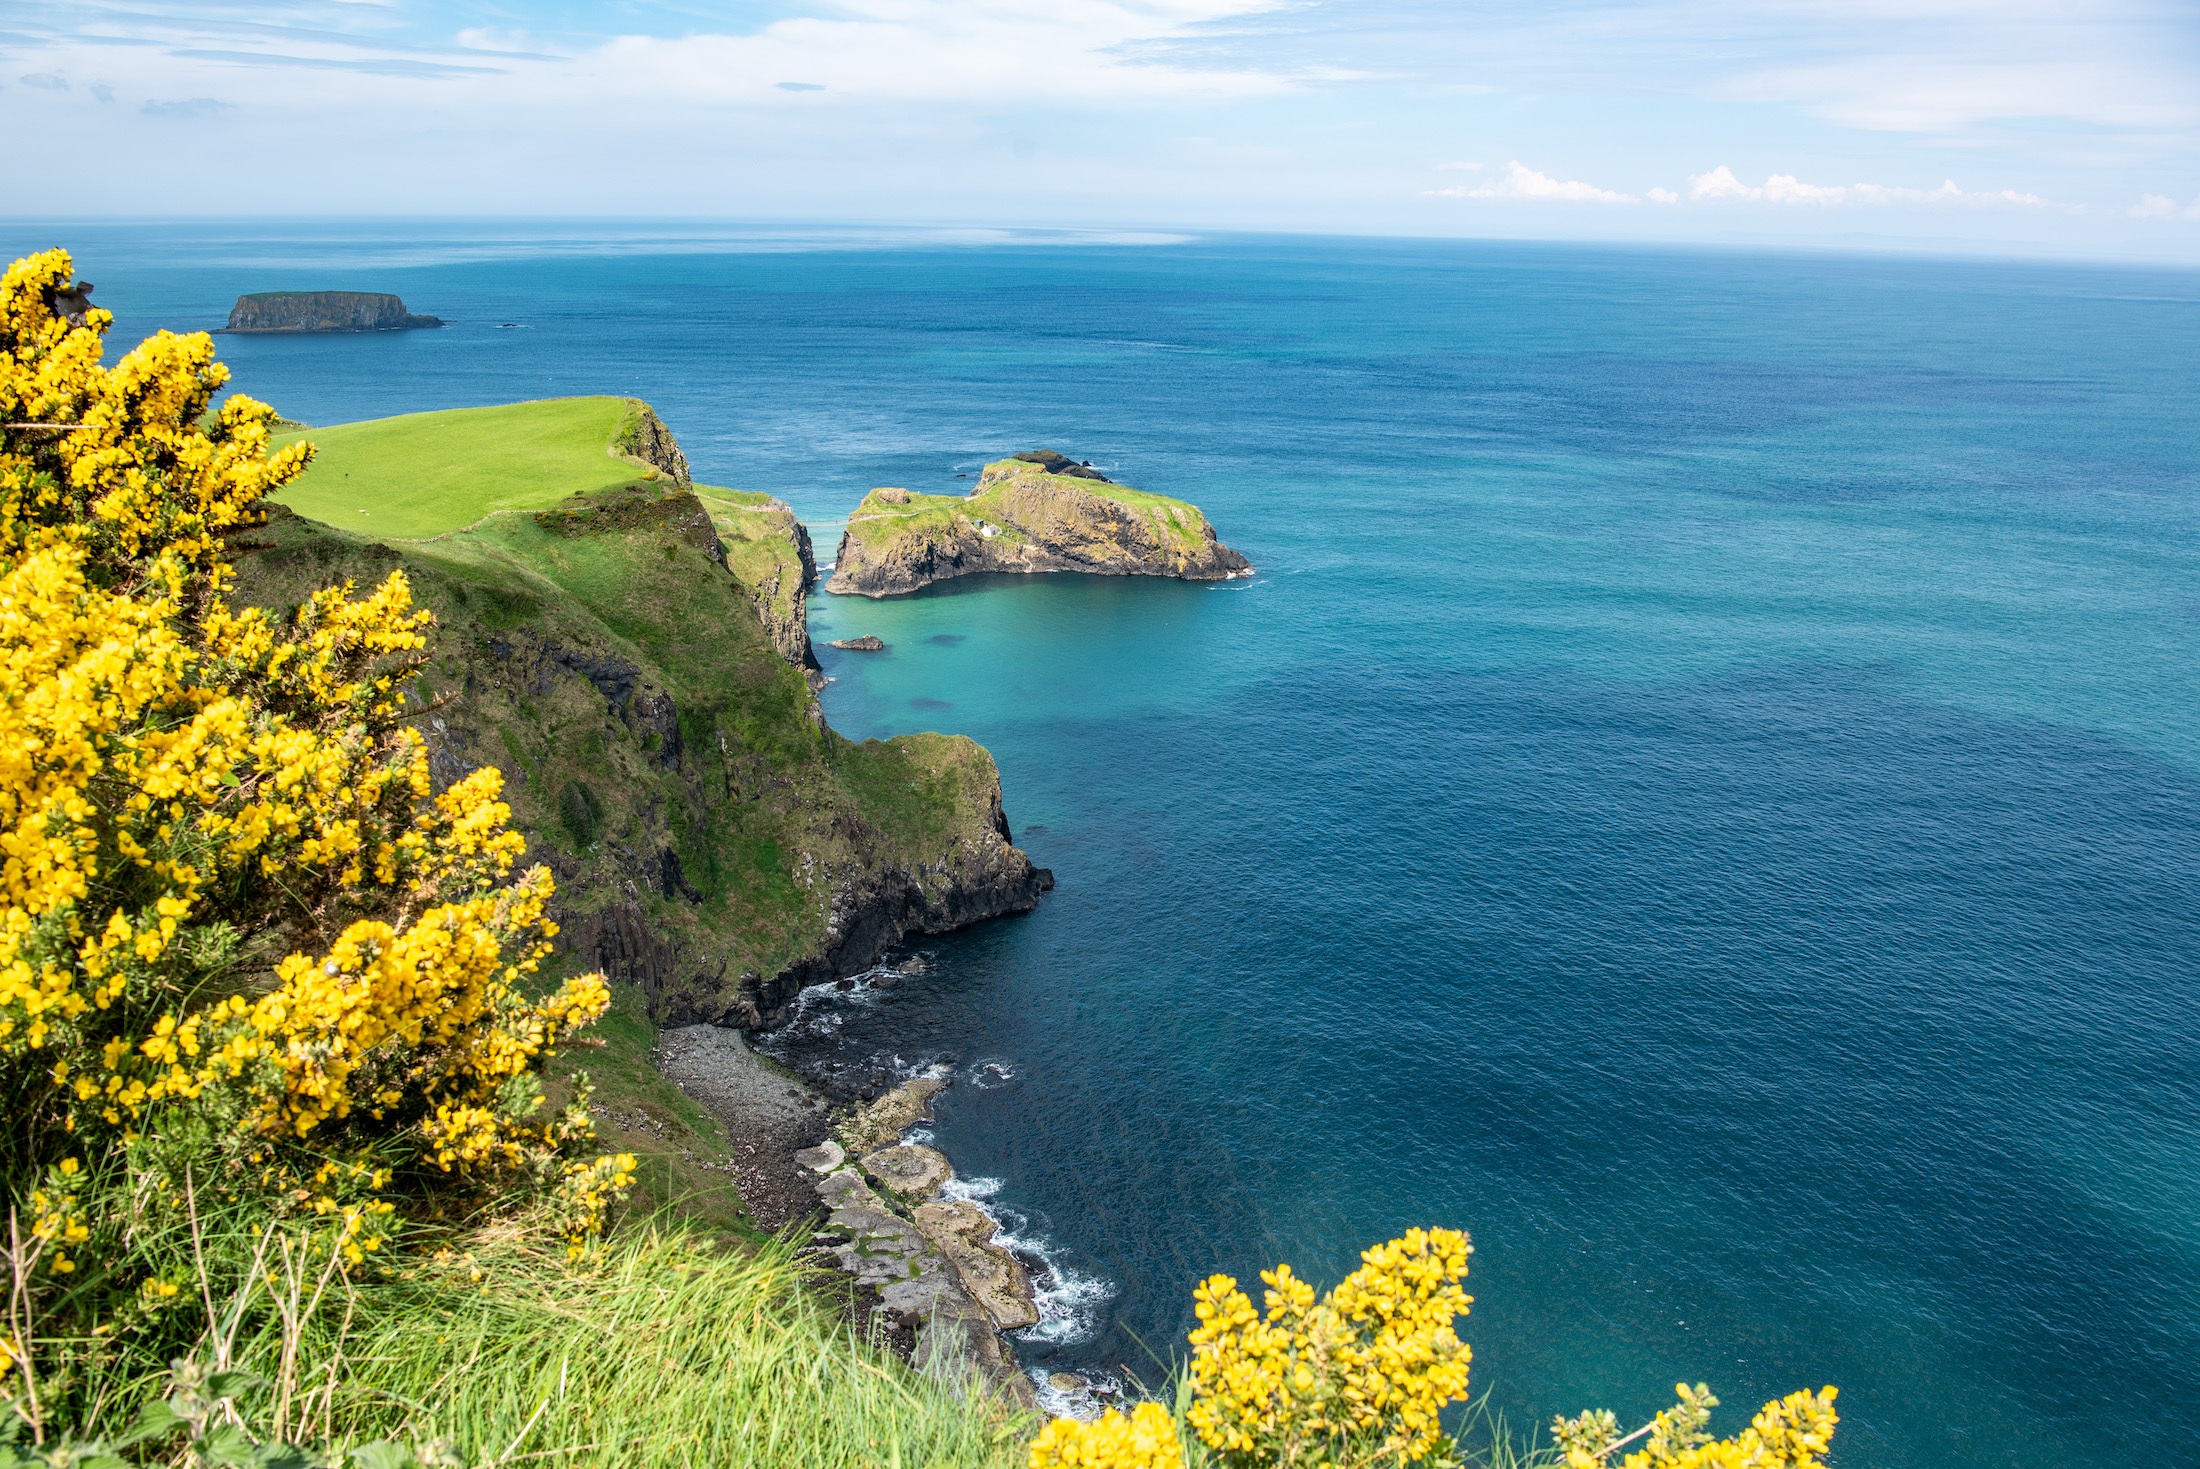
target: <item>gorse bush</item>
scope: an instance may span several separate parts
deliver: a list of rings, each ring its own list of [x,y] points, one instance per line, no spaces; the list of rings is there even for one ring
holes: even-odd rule
[[[627,1179],[630,1160],[568,1158],[591,1133],[583,1105],[544,1117],[535,1071],[544,1054],[608,1003],[599,975],[529,993],[552,936],[548,871],[518,869],[523,850],[491,767],[434,792],[410,686],[432,627],[399,572],[368,592],[330,587],[282,618],[228,601],[236,542],[264,517],[260,502],[307,466],[309,446],[270,451],[272,409],[239,395],[208,411],[227,376],[205,335],[156,334],[110,367],[101,362],[109,314],[90,305],[63,251],[18,260],[0,281],[0,1082],[10,1098],[0,1154],[14,1209],[10,1247],[23,1284],[0,1345],[18,1375],[35,1372],[34,1316],[49,1322],[64,1362],[95,1359],[133,1331],[157,1332],[188,1247],[207,1270],[201,1216],[322,1230],[349,1264],[376,1248],[403,1200],[456,1201],[525,1189],[544,1195],[577,1245]],[[92,1379],[47,1382],[48,1405]]]
[[[1455,1334],[1454,1323],[1472,1304],[1462,1288],[1472,1247],[1462,1231],[1416,1229],[1362,1253],[1362,1265],[1324,1297],[1283,1264],[1263,1273],[1266,1311],[1257,1310],[1233,1278],[1218,1274],[1197,1287],[1191,1362],[1180,1383],[1180,1412],[1174,1416],[1153,1402],[1087,1423],[1058,1419],[1043,1430],[1031,1448],[1031,1469],[1180,1469],[1187,1463],[1237,1469],[1458,1464],[1460,1448],[1443,1427],[1441,1413],[1467,1397],[1470,1350]],[[1716,1400],[1704,1386],[1680,1386],[1678,1404],[1624,1437],[1613,1413],[1595,1412],[1553,1422],[1554,1446],[1527,1461],[1570,1469],[1819,1469],[1836,1423],[1833,1387],[1768,1403],[1742,1435],[1716,1442],[1705,1429]]]

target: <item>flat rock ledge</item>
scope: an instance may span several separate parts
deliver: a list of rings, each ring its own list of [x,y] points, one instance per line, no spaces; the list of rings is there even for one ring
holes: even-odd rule
[[[974,1388],[998,1393],[1026,1409],[1037,1410],[1036,1396],[1001,1333],[1035,1325],[1039,1318],[1027,1273],[1014,1255],[992,1242],[997,1229],[989,1217],[968,1201],[935,1197],[954,1177],[947,1159],[933,1148],[900,1142],[901,1134],[928,1117],[931,1099],[948,1084],[942,1076],[916,1078],[870,1104],[842,1126],[841,1137],[795,1153],[793,1161],[810,1170],[827,1219],[817,1241],[860,1283],[879,1293],[878,1310],[915,1335],[912,1364],[922,1373],[964,1392]]]

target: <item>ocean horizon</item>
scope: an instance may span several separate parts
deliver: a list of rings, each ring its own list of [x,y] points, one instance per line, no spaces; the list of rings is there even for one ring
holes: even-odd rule
[[[991,458],[1048,446],[1200,507],[1258,574],[1222,585],[1057,576],[973,578],[884,602],[817,594],[810,607],[831,723],[851,739],[929,729],[970,734],[995,754],[1016,839],[1059,880],[1039,909],[897,953],[908,982],[812,999],[775,1048],[860,1083],[949,1068],[932,1135],[1021,1246],[1046,1263],[1045,1319],[1018,1344],[1031,1367],[1158,1380],[1184,1339],[1195,1281],[1287,1262],[1327,1285],[1367,1246],[1418,1223],[1472,1231],[1474,1386],[1519,1429],[1600,1405],[1640,1419],[1682,1380],[1712,1384],[1728,1432],[1769,1396],[1838,1383],[1841,1466],[2077,1466],[2179,1461],[2200,1369],[2200,272],[2165,267],[1503,242],[1107,233],[997,237],[594,226],[72,225],[3,225],[13,253],[65,244],[116,319],[110,356],[156,329],[213,330],[247,290],[386,289],[447,328],[367,337],[217,338],[234,386],[309,424],[575,393],[631,393],[658,408],[703,482],[780,495],[810,524],[826,561],[846,514],[877,484],[951,493]],[[825,643],[864,633],[889,651],[841,654]]]

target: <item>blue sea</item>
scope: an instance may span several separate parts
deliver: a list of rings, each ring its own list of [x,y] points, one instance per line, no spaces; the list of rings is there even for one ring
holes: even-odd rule
[[[2068,265],[1455,242],[507,226],[3,226],[12,247],[69,243],[124,336],[217,326],[240,291],[315,287],[394,290],[450,327],[383,338],[220,339],[239,386],[312,423],[556,394],[637,393],[661,409],[703,479],[787,498],[830,552],[847,511],[875,484],[949,492],[989,458],[1046,445],[1203,508],[1259,575],[1224,586],[1062,577],[970,580],[890,603],[817,597],[816,638],[877,633],[890,652],[823,655],[829,718],[849,736],[958,730],[995,752],[1019,841],[1060,880],[1036,914],[917,945],[909,983],[810,1006],[785,1047],[816,1065],[955,1068],[934,1135],[1048,1271],[1049,1318],[1022,1347],[1032,1366],[1151,1378],[1181,1346],[1193,1283],[1282,1261],[1326,1284],[1365,1246],[1418,1223],[1472,1230],[1474,1382],[1518,1428],[1595,1405],[1643,1417],[1682,1379],[1713,1384],[1729,1432],[1768,1396],[1838,1383],[1841,1466],[2042,1468],[2194,1462],[2200,1331],[2200,274]]]

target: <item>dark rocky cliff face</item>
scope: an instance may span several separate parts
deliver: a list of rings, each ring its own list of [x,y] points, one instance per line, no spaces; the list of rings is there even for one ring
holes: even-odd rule
[[[683,487],[692,483],[689,464],[671,432],[650,406],[637,400],[630,400],[629,410],[616,431],[611,447],[614,451],[660,471]]]
[[[444,324],[438,317],[409,314],[398,295],[382,293],[325,291],[321,292],[272,292],[240,296],[232,309],[226,329],[231,332],[357,332],[438,328]]]

